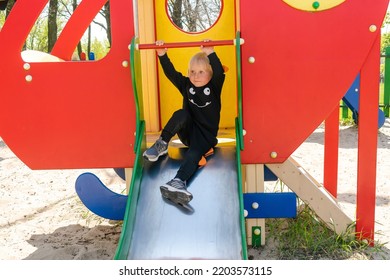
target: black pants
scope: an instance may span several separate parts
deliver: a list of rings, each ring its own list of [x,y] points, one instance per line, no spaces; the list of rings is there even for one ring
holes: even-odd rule
[[[194,123],[190,114],[184,109],[180,109],[174,113],[162,131],[161,137],[165,142],[169,143],[172,137],[177,134],[181,142],[190,148],[186,152],[184,160],[179,169],[175,177],[180,179],[186,181],[195,173],[198,168],[198,164],[201,158],[206,152],[212,148],[212,147],[206,140],[201,133],[199,127]]]

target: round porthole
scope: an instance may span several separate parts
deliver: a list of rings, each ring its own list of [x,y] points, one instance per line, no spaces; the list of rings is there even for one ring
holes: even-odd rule
[[[167,14],[173,24],[179,29],[185,32],[192,33],[200,33],[204,32],[212,27],[218,20],[221,14],[223,6],[223,0],[166,0],[166,8]]]

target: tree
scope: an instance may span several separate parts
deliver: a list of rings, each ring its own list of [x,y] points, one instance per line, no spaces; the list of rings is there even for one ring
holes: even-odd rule
[[[58,29],[57,22],[58,4],[58,0],[50,0],[49,3],[48,18],[47,23],[48,21],[48,52],[50,53],[55,44],[57,40],[57,31],[58,33],[57,27]]]
[[[390,47],[390,34],[387,29],[390,27],[390,14],[388,13],[387,13],[382,26],[381,46],[381,53],[384,54],[387,47]]]
[[[182,0],[175,0],[177,1],[170,0],[172,1],[168,1],[168,9],[171,19],[175,25],[181,29],[183,29],[183,26],[181,18],[182,16],[182,7],[183,5]]]
[[[16,1],[17,0],[7,0],[6,3],[7,3],[6,8],[6,17],[8,16]]]
[[[77,53],[79,57],[80,57],[80,56],[82,52],[82,46],[80,41],[77,46]],[[72,11],[74,12],[76,9],[78,5],[77,0],[72,0]]]
[[[105,30],[106,30],[107,37],[109,44],[110,48],[111,46],[112,41],[111,38],[111,26],[110,7],[110,1],[107,1],[107,2],[104,6],[101,12],[102,16],[104,17],[106,22],[106,26],[103,25],[98,22],[95,23],[97,24],[103,28]]]
[[[5,10],[7,8],[8,0],[0,0],[0,10]]]
[[[34,24],[29,34],[23,47],[23,50],[27,49],[43,51],[44,52],[50,52],[54,46],[60,33],[69,19],[77,8],[81,0],[50,0]],[[92,50],[102,58],[108,51],[111,45],[111,31],[110,8],[110,1],[107,1],[99,13],[99,19],[94,20],[83,37],[77,45],[77,51],[80,56],[83,51],[87,53]],[[0,10],[0,28],[4,23],[16,0],[0,0],[1,7],[7,8],[4,10],[6,11]],[[95,39],[93,26],[97,26],[105,32],[108,43],[104,40],[97,40]],[[99,36],[99,39],[103,38]]]
[[[218,18],[221,11],[221,0],[167,0],[167,7],[168,13],[173,23],[179,28],[187,32],[201,32],[208,29],[215,23]]]

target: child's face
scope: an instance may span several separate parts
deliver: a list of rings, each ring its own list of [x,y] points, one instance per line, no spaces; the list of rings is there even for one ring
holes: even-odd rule
[[[196,86],[197,87],[201,87],[206,85],[211,79],[211,74],[204,63],[194,62],[190,64],[189,71],[189,78],[192,84]]]

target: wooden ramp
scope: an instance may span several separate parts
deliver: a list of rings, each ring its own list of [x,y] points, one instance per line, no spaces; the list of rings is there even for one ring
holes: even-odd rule
[[[278,164],[267,164],[267,167],[277,176],[309,206],[326,224],[329,228],[333,230],[338,234],[344,233],[353,222],[342,210],[333,196],[302,167],[293,159],[290,156],[285,162]]]

